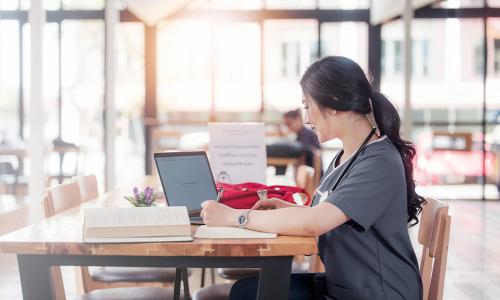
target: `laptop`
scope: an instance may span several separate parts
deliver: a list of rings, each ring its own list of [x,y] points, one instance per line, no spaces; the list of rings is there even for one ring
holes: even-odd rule
[[[168,206],[185,206],[187,207],[190,218],[192,224],[203,224],[203,220],[199,215],[201,211],[201,203],[206,200],[217,198],[217,189],[206,153],[203,151],[196,151],[192,152],[178,152],[154,153],[154,157],[160,179]]]

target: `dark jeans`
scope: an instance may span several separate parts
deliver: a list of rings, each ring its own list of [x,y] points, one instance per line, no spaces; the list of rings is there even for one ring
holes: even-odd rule
[[[323,287],[324,283],[324,274],[306,273],[299,273],[295,274],[291,274],[288,299],[293,300],[300,300],[321,299],[325,292]],[[259,278],[256,276],[254,277],[250,277],[239,280],[234,284],[231,290],[229,300],[252,300],[256,299]]]

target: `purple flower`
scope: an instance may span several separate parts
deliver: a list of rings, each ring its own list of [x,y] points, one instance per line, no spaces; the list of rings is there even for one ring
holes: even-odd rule
[[[147,186],[144,191],[144,201],[145,201],[147,205],[151,205],[154,199],[154,197],[153,199],[154,193],[153,188]]]
[[[139,200],[139,192],[137,187],[134,187],[133,190],[134,198],[137,200]]]

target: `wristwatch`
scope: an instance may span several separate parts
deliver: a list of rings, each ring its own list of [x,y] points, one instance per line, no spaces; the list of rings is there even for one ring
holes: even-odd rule
[[[238,227],[243,229],[248,222],[249,221],[248,216],[248,215],[251,210],[249,209],[245,210],[243,210],[239,216],[237,218],[236,222]]]

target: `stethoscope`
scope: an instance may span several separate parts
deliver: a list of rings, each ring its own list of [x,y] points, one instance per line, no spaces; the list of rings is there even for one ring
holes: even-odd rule
[[[320,203],[322,203],[328,196],[328,195],[336,189],[356,159],[368,143],[375,133],[376,131],[376,127],[372,127],[372,129],[368,136],[366,138],[363,143],[353,156],[352,159],[349,160],[347,165],[342,172],[331,189],[323,192],[322,193],[321,188],[322,184],[318,187],[317,192],[320,196],[319,204]],[[322,182],[323,184],[329,176],[336,170],[334,168],[331,173],[328,174]],[[334,159],[330,164],[329,169],[336,159],[335,157]],[[313,203],[313,201],[312,200],[311,203],[311,207]]]

